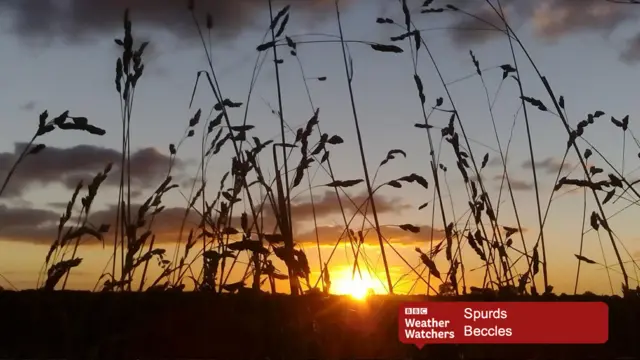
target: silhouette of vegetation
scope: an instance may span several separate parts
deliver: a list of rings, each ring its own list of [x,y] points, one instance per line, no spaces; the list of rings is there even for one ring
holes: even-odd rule
[[[89,221],[93,203],[114,164],[106,164],[89,185],[79,181],[62,216],[36,285],[39,291],[0,291],[0,306],[11,310],[1,337],[11,346],[1,347],[0,357],[38,356],[38,351],[63,356],[72,348],[74,356],[162,356],[240,358],[418,357],[427,355],[442,358],[505,357],[505,348],[429,347],[421,351],[397,343],[397,301],[417,298],[372,296],[363,305],[330,295],[332,258],[340,243],[353,255],[352,280],[367,272],[378,278],[364,247],[366,234],[374,231],[383,263],[385,292],[392,296],[398,280],[391,277],[388,256],[396,256],[408,269],[406,276],[415,278],[409,292],[422,285],[430,300],[452,299],[491,300],[601,300],[609,302],[612,313],[611,342],[598,348],[558,347],[521,347],[508,356],[597,356],[602,359],[639,353],[637,325],[640,321],[638,264],[610,226],[607,204],[622,199],[634,207],[640,200],[637,183],[625,176],[624,161],[619,169],[584,137],[590,125],[609,117],[613,131],[619,131],[624,154],[628,137],[640,148],[627,115],[608,115],[596,108],[574,127],[565,111],[565,97],[558,96],[506,19],[500,0],[485,1],[502,22],[497,25],[450,5],[438,9],[426,0],[418,16],[437,16],[442,12],[473,18],[502,33],[508,41],[511,55],[497,74],[481,67],[482,60],[470,51],[473,75],[464,79],[480,82],[497,146],[496,154],[480,153],[473,145],[460,111],[428,43],[424,39],[405,0],[398,0],[403,19],[379,18],[371,21],[397,31],[387,44],[350,40],[344,34],[339,0],[334,0],[338,35],[315,41],[288,32],[290,5],[277,10],[269,0],[269,25],[256,49],[254,72],[246,99],[228,99],[220,82],[211,44],[212,16],[200,13],[192,0],[185,11],[191,16],[207,60],[207,68],[197,72],[189,108],[197,92],[207,90],[213,104],[210,114],[194,108],[179,140],[166,146],[170,161],[165,178],[140,206],[136,204],[132,182],[132,124],[136,90],[145,73],[144,55],[149,43],[136,41],[129,11],[124,12],[122,38],[114,39],[122,53],[116,61],[115,86],[121,108],[121,154],[116,217],[112,223],[93,224]],[[424,133],[428,167],[381,182],[377,178],[389,162],[413,156],[402,149],[391,149],[372,173],[355,97],[352,46],[365,46],[378,56],[410,56],[421,121],[413,126]],[[321,132],[322,112],[315,106],[308,81],[326,82],[328,76],[306,77],[299,44],[332,43],[340,46],[344,75],[361,164],[362,178],[344,178],[334,172],[332,157],[345,141],[342,135]],[[559,191],[583,191],[583,225],[576,254],[575,297],[554,295],[549,273],[548,242],[544,227],[553,201],[564,194]],[[506,145],[499,138],[493,107],[502,87],[515,84],[519,108],[513,119],[524,117],[538,232],[525,231],[514,192],[516,185],[507,168],[511,137]],[[431,230],[431,241],[416,248],[415,259],[405,259],[383,232],[375,199],[379,189],[410,187],[418,196],[431,195],[431,200],[415,210],[432,209],[430,229],[409,223],[392,225],[412,235]],[[200,142],[199,167],[188,192],[180,231],[173,250],[159,247],[154,230],[158,215],[165,211],[164,196],[181,188],[174,178],[174,166],[184,142]],[[537,110],[562,123],[568,142],[548,200],[542,198],[537,142],[530,130],[530,114]],[[265,59],[273,59],[279,138],[266,140],[253,136],[248,114],[256,81]],[[36,132],[4,179],[0,197],[24,159],[48,150],[41,142],[50,131],[80,130],[99,137],[106,131],[67,111],[52,120],[46,110],[40,115]],[[83,264],[78,250],[87,237],[110,247],[111,258],[94,289],[101,294],[65,291],[70,274]],[[309,101],[309,121],[295,130],[286,121],[280,69],[291,62],[299,67]],[[321,253],[313,189],[327,187],[337,198],[344,229],[326,258]],[[319,269],[311,269],[308,256],[317,256],[296,242],[292,210],[293,190],[309,193],[312,206]],[[621,296],[577,295],[582,266],[598,266],[622,276]],[[592,231],[605,236],[616,257],[616,265],[607,263],[602,240],[602,262],[583,252],[584,235]],[[231,165],[218,184],[210,185],[207,175],[211,161],[225,149],[232,149]],[[420,62],[431,64],[445,92],[435,99],[427,99]],[[499,193],[493,194],[482,173],[495,157],[502,171]],[[458,177],[464,182],[464,214],[450,195],[449,177]],[[563,176],[562,171],[570,152],[578,158],[582,175]],[[536,81],[544,85],[546,99],[527,96],[527,85]],[[522,54],[539,78],[525,80],[520,73]],[[515,224],[505,222],[503,191],[512,205]],[[348,190],[366,185],[366,200],[360,204]],[[468,279],[470,271],[483,271],[482,284],[472,284]],[[313,184],[315,171],[327,173],[330,183]],[[492,95],[486,81],[499,75],[501,84]],[[276,295],[279,282],[287,282],[291,297]],[[456,157],[453,165],[439,159],[445,150]],[[266,213],[275,217],[275,227],[264,225]],[[236,279],[231,271],[245,265],[244,275]],[[344,208],[349,204],[357,210],[351,217]],[[441,240],[433,233],[443,223]],[[189,227],[194,214],[198,221],[196,227]],[[160,275],[149,277],[156,265]],[[31,354],[19,352],[30,347]]]

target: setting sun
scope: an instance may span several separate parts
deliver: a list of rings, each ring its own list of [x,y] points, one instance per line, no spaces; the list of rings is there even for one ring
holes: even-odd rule
[[[370,290],[373,290],[368,282],[363,279],[357,278],[352,279],[348,284],[349,288],[346,292],[352,297],[358,300],[362,300],[365,299]]]
[[[379,294],[387,292],[383,285],[366,272],[362,271],[362,277],[358,274],[352,275],[351,269],[345,268],[339,271],[331,273],[332,279],[332,293],[342,295],[348,295],[357,300],[364,300],[368,295],[377,293]]]

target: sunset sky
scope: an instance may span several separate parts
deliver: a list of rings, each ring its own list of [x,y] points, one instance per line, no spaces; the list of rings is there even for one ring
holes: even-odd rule
[[[205,118],[214,104],[210,91],[200,85],[191,109],[189,103],[197,72],[207,69],[206,57],[183,0],[22,1],[0,0],[0,109],[0,178],[4,180],[6,173],[36,129],[39,114],[46,109],[53,118],[68,109],[71,115],[84,116],[108,133],[100,138],[85,133],[56,131],[41,139],[49,148],[21,165],[0,201],[0,272],[1,287],[33,288],[49,246],[55,236],[58,219],[80,178],[88,181],[109,162],[114,162],[114,170],[98,197],[91,219],[97,224],[115,221],[121,129],[118,95],[114,87],[115,64],[120,51],[112,39],[122,36],[122,11],[130,6],[135,39],[151,41],[144,58],[146,69],[136,92],[132,129],[135,202],[142,203],[164,179],[169,163],[169,143],[178,143],[196,109],[201,108]],[[622,166],[622,132],[608,120],[630,115],[630,130],[636,130],[638,85],[640,81],[640,5],[619,5],[600,0],[502,0],[512,26],[558,96],[563,94],[572,126],[599,109],[607,114],[586,130],[585,137],[620,170]],[[533,246],[539,233],[525,127],[516,82],[509,78],[501,85],[501,64],[513,64],[507,38],[459,12],[420,14],[421,0],[408,0],[408,5],[452,94],[478,163],[487,152],[491,158],[483,176],[495,205],[503,172],[483,85],[476,73],[468,50],[475,52],[492,100],[498,94],[493,110],[502,147],[506,148],[515,119],[508,166],[528,247]],[[349,45],[355,68],[353,84],[364,144],[371,174],[390,149],[403,149],[408,158],[397,157],[380,171],[376,184],[417,172],[431,183],[428,191],[415,184],[398,189],[383,188],[376,200],[384,233],[410,265],[420,264],[415,248],[429,249],[432,205],[418,211],[419,205],[432,200],[434,188],[426,133],[412,125],[423,121],[415,86],[408,42],[402,42],[403,54],[378,53],[362,43]],[[231,122],[241,125],[257,51],[269,22],[267,0],[196,0],[200,21],[208,9],[214,17],[213,60],[225,98],[244,103],[242,109],[230,109]],[[299,54],[323,132],[340,135],[346,142],[331,147],[333,169],[340,180],[363,178],[340,44],[332,42],[299,45]],[[550,282],[560,292],[573,292],[582,221],[582,189],[554,200],[545,226]],[[403,31],[396,26],[376,24],[376,17],[389,17],[403,24],[402,7],[397,0],[341,0],[345,39],[387,43]],[[567,135],[559,118],[528,106],[543,205],[545,209],[566,147]],[[333,0],[275,1],[276,10],[291,3],[291,18],[285,34],[299,40],[326,40],[338,33]],[[249,135],[279,141],[279,120],[270,110],[278,106],[273,59],[270,53],[259,75],[249,107],[247,124],[256,125]],[[331,180],[316,164],[310,169],[323,259],[328,256],[344,225],[333,190],[322,186]],[[285,121],[296,131],[313,115],[297,60],[283,51],[284,64],[280,66]],[[316,280],[319,268],[307,178],[292,193],[296,240],[306,249]],[[78,252],[85,262],[71,273],[71,288],[93,288],[112,251],[89,239]],[[449,214],[466,221],[467,197],[449,144],[442,144],[441,161],[448,167],[445,205]],[[175,190],[165,197],[166,212],[155,229],[157,240],[172,253],[186,200]],[[637,209],[635,205],[608,221],[625,248],[621,249],[623,260],[640,259],[640,238],[636,229]],[[199,164],[199,134],[182,145],[174,173],[175,180],[187,196]],[[427,54],[423,50],[418,59],[428,107],[447,95]],[[521,51],[517,53],[525,95],[539,99],[552,109],[550,99]],[[612,292],[603,266],[583,264],[579,291]],[[349,286],[351,250],[341,244],[330,266],[337,288]],[[216,190],[222,175],[229,169],[233,148],[228,146],[209,164],[208,181]],[[640,179],[639,149],[627,135],[624,172],[630,181]],[[480,0],[433,1],[433,9],[449,3],[491,21],[496,21]],[[387,249],[392,275],[406,292],[414,282],[415,274],[400,279],[409,269],[391,249]],[[586,234],[583,255],[600,263],[605,263],[596,232]],[[501,199],[501,225],[516,226],[513,208],[505,187]],[[366,256],[379,274],[383,272],[375,235],[367,236]],[[582,178],[577,158],[571,149],[562,174]],[[364,183],[347,190],[359,206],[366,199]],[[607,264],[616,264],[608,237],[600,231]],[[630,204],[623,199],[604,205],[609,216]],[[447,125],[449,114],[436,113],[430,121],[438,128]],[[408,223],[423,227],[418,235],[391,226]],[[622,278],[614,265],[610,273],[614,290],[618,292]],[[434,229],[441,240],[443,223],[436,208]],[[640,271],[627,264],[628,275],[636,280]],[[611,172],[596,154],[591,163]],[[480,270],[468,274],[471,283],[483,277]],[[444,273],[447,267],[442,253],[436,262]],[[590,195],[586,213],[597,209]],[[267,151],[263,163],[273,176]],[[384,289],[373,273],[374,290]],[[363,218],[356,218],[354,228],[360,229]],[[479,266],[473,258],[467,268]],[[326,76],[326,82],[311,79]],[[246,268],[238,264],[238,275]]]

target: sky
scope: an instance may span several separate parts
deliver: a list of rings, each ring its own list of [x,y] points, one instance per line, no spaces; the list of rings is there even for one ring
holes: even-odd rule
[[[131,129],[132,145],[131,164],[135,203],[141,204],[165,178],[169,164],[169,144],[178,144],[197,108],[205,119],[216,101],[201,81],[189,106],[198,71],[208,69],[207,59],[184,1],[132,0],[106,1],[0,0],[0,83],[1,87],[0,176],[3,180],[37,127],[39,114],[46,109],[53,118],[67,110],[106,130],[104,137],[78,132],[54,131],[37,140],[48,147],[37,155],[29,156],[16,172],[0,200],[0,287],[35,288],[46,253],[56,234],[58,220],[79,179],[88,182],[111,161],[115,166],[98,194],[90,220],[97,225],[115,221],[121,138],[120,103],[114,84],[116,60],[121,51],[112,39],[122,37],[122,12],[130,7],[135,41],[150,41],[144,55],[145,71],[136,90]],[[584,138],[631,181],[638,179],[638,148],[630,137],[635,127],[637,85],[640,81],[640,7],[597,0],[502,0],[509,21],[539,69],[548,78],[557,96],[564,96],[567,116],[573,126],[597,110],[606,113],[585,131]],[[486,153],[490,160],[482,175],[493,203],[500,203],[500,226],[516,226],[515,212],[506,188],[500,191],[503,168],[492,123],[493,115],[501,148],[509,148],[507,167],[528,248],[535,244],[539,231],[527,135],[516,82],[511,78],[502,81],[501,64],[514,64],[507,36],[468,15],[499,24],[483,0],[434,1],[430,8],[440,8],[449,3],[464,11],[422,14],[422,1],[408,0],[407,5],[437,65],[437,69],[422,48],[416,67],[424,85],[428,111],[438,97],[445,97],[443,108],[452,108],[437,72],[447,84],[478,163]],[[429,163],[429,147],[425,131],[413,125],[424,121],[416,90],[409,42],[396,43],[406,51],[400,54],[376,52],[364,43],[348,43],[354,66],[353,90],[368,166],[372,174],[391,148],[404,150],[379,171],[374,186],[415,172],[430,181],[428,191],[415,184],[398,189],[383,187],[375,196],[383,233],[394,246],[384,248],[399,291],[410,289],[416,278],[401,257],[414,267],[420,265],[415,246],[428,251],[431,240],[440,241],[445,231],[438,209],[432,223],[434,185]],[[284,34],[298,42],[297,59],[284,51],[279,71],[285,122],[295,130],[305,125],[317,107],[322,132],[343,137],[343,144],[331,145],[331,165],[338,180],[363,178],[363,172],[340,44],[335,42],[338,28],[333,0],[274,1],[274,12],[290,3],[290,19]],[[232,124],[240,125],[247,110],[247,124],[256,126],[249,135],[280,142],[279,118],[271,112],[278,107],[276,75],[272,55],[268,52],[247,105],[247,97],[260,44],[269,25],[268,1],[264,0],[196,0],[196,16],[203,26],[208,11],[213,16],[213,29],[206,36],[223,96],[244,105],[229,112]],[[292,191],[295,241],[307,251],[315,282],[319,269],[311,199],[315,207],[322,258],[326,261],[345,224],[325,171],[314,164],[300,186]],[[574,292],[583,221],[583,191],[563,188],[554,195],[545,226],[550,283],[560,292]],[[583,176],[573,149],[561,167],[568,137],[558,116],[527,106],[543,210],[547,209],[558,171],[571,178]],[[173,170],[174,181],[181,187],[163,198],[166,209],[153,227],[158,243],[173,253],[186,201],[198,170],[201,147],[198,134],[180,146]],[[399,26],[375,23],[377,17],[390,18],[403,25],[402,5],[397,0],[340,0],[344,39],[390,44],[390,37],[403,33]],[[604,231],[586,233],[582,254],[599,264],[582,264],[578,291],[618,292],[622,281],[609,238]],[[610,218],[624,261],[640,258],[640,239],[633,224],[636,208],[632,195],[603,206]],[[92,289],[111,257],[111,246],[86,238],[77,252],[84,262],[70,273],[68,288]],[[449,144],[443,141],[439,159],[447,167],[444,200],[449,218],[460,218],[463,228],[468,199]],[[525,94],[553,106],[522,50],[515,49]],[[329,265],[336,288],[349,288],[353,257],[346,245],[340,245]],[[367,233],[364,253],[372,269],[368,286],[384,292],[377,236]],[[210,163],[206,181],[216,188],[230,165],[233,148],[227,144]],[[346,190],[358,207],[366,201],[366,187],[362,183]],[[623,143],[623,132],[610,123],[611,117],[621,119],[628,114],[630,126]],[[429,122],[438,128],[446,126],[450,114],[436,111]],[[492,106],[488,105],[484,85],[476,73],[470,50],[478,61]],[[418,234],[402,231],[395,225],[407,223],[422,227]],[[637,285],[638,269],[628,262],[627,268],[633,288]],[[588,163],[613,172],[597,154]],[[357,217],[352,228],[370,230],[372,225]],[[481,281],[481,270],[468,271],[469,283]],[[270,156],[263,154],[264,167],[273,179]],[[587,197],[587,215],[597,209],[591,195]],[[435,259],[441,270],[448,268],[442,253]],[[434,147],[440,147],[440,131],[434,133]],[[232,276],[241,276],[245,266],[239,264]],[[198,221],[193,212],[187,223]],[[466,269],[475,267],[470,258]],[[584,139],[577,142],[585,150]]]

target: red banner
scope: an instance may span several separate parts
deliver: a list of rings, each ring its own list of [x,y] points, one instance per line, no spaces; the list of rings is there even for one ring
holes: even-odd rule
[[[402,343],[414,344],[420,348],[427,344],[469,344],[476,343],[499,344],[602,344],[608,340],[608,304],[601,302],[411,302],[402,304],[399,308],[399,338]]]

